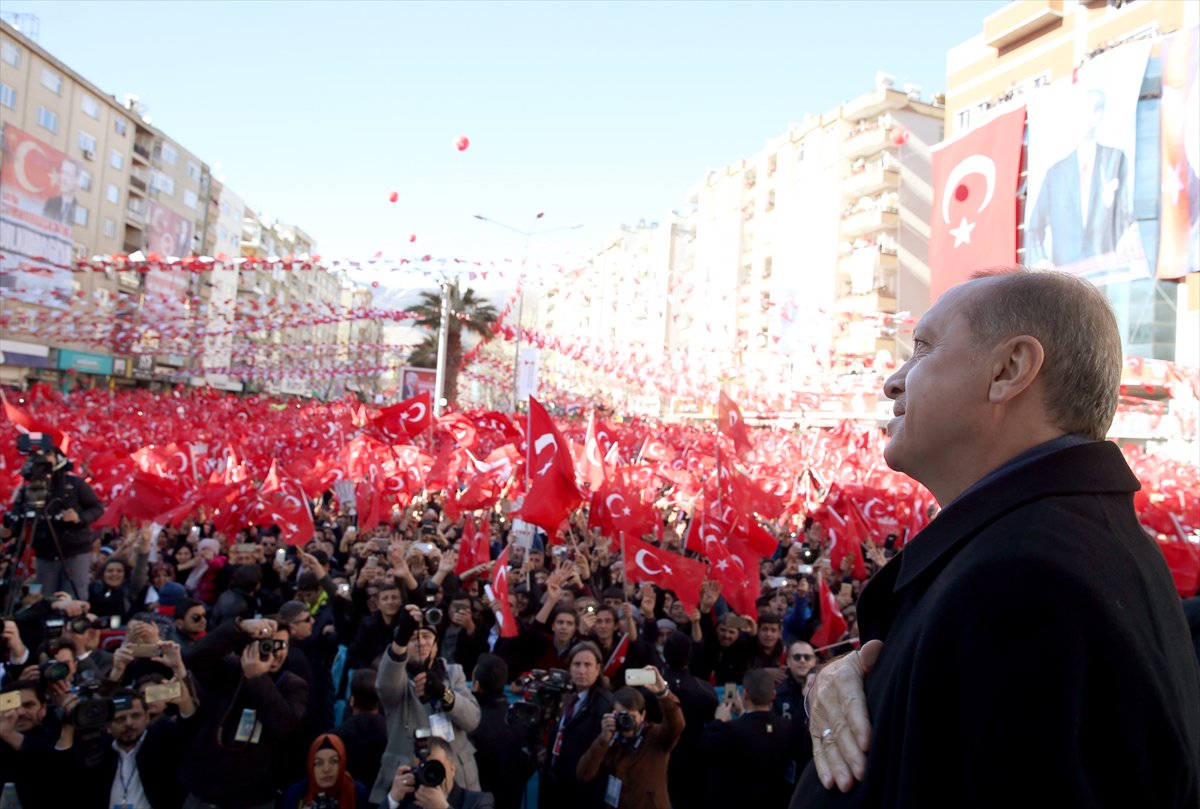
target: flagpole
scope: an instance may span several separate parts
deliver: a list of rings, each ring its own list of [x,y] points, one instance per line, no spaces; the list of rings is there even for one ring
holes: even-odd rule
[[[527,405],[527,426],[525,438],[527,457],[525,468],[525,496],[528,496],[530,485],[530,467],[536,458],[533,452],[533,445],[531,440],[532,420],[531,416],[532,412],[532,395],[529,395]]]
[[[623,577],[622,592],[628,599],[629,595],[628,587],[630,583],[628,562],[626,554],[626,547],[624,531],[618,531],[621,550],[621,557],[623,568]]]

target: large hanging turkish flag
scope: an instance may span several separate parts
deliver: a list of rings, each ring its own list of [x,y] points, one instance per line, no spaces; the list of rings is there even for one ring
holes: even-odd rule
[[[570,513],[581,504],[582,498],[576,485],[574,465],[567,442],[543,406],[531,396],[529,402],[529,434],[527,442],[527,462],[530,472],[530,486],[521,509],[516,515],[527,522],[544,528],[548,534],[553,534]]]
[[[973,272],[993,266],[1014,263],[1017,245],[1017,190],[1026,110],[1021,107],[955,139],[938,145],[931,150],[933,198],[928,256],[930,269],[930,298],[933,302],[947,289],[969,278]]]

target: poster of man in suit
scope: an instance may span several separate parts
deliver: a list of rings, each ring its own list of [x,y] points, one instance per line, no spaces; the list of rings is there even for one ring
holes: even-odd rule
[[[1137,104],[1150,50],[1150,42],[1136,42],[1102,53],[1082,67],[1072,79],[1060,81],[1032,97],[1028,106],[1028,187],[1025,228],[1025,264],[1052,267],[1081,275],[1099,285],[1148,277],[1148,264],[1133,209]]]

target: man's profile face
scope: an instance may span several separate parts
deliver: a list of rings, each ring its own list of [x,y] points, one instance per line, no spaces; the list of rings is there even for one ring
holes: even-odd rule
[[[78,188],[78,169],[73,161],[68,160],[64,160],[60,166],[59,181],[60,196],[72,196]]]
[[[297,642],[306,640],[312,635],[314,627],[314,620],[311,614],[306,613],[299,616],[293,621],[289,623],[290,635]]]
[[[885,382],[884,393],[894,404],[895,417],[887,425],[889,441],[883,454],[889,467],[909,475],[932,489],[953,476],[965,453],[978,444],[982,417],[981,407],[986,405],[990,379],[987,348],[976,348],[973,344],[969,324],[962,310],[970,296],[980,294],[979,280],[952,288],[924,315],[914,331],[913,355]]]

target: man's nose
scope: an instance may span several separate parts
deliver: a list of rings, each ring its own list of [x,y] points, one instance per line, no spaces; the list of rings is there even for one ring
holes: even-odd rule
[[[883,391],[887,399],[896,400],[904,390],[904,377],[906,370],[906,364],[889,376],[884,384]]]

